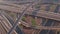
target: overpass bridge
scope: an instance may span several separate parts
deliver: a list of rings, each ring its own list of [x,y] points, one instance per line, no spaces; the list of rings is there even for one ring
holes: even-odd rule
[[[20,24],[24,25],[25,27],[29,27],[33,29],[50,29],[50,30],[59,30],[60,29],[60,26],[50,26],[49,28],[48,26],[37,26],[35,27],[21,20],[21,23]],[[13,20],[12,18],[9,16],[6,13],[4,14],[4,13],[2,13],[4,18],[3,19],[5,19],[6,22],[6,18],[9,21],[8,19],[12,19]],[[7,23],[5,23],[11,25],[10,22]],[[12,27],[9,27],[8,29]],[[8,19],[7,18],[8,17]],[[3,20],[2,20],[3,21]],[[8,27],[8,26],[7,26]],[[7,30],[7,29],[6,30]]]
[[[5,17],[1,19],[0,22],[0,23],[2,27],[0,28],[3,28],[5,31],[5,33],[3,33],[3,31],[0,33],[6,34],[10,29],[12,26],[9,22],[10,21],[6,21],[7,19]],[[16,30],[15,32],[14,30],[12,34],[17,34]],[[2,17],[1,15],[0,19]]]
[[[0,2],[0,9],[9,11],[18,13],[22,13],[22,11],[29,5],[18,5],[11,2],[12,3],[6,2]],[[55,20],[60,21],[60,14],[59,13],[49,12],[39,11],[39,13],[38,11],[36,15],[33,16],[36,16],[46,18]],[[33,15],[32,12],[34,11],[27,11],[26,14]],[[58,17],[57,18],[57,16],[58,16]]]
[[[16,2],[10,2],[8,1],[6,2],[6,1],[2,1],[2,2],[0,2],[0,8],[1,10],[6,10],[7,11],[15,12],[15,13],[22,13],[23,12],[23,7],[25,9],[28,5],[18,5],[18,4],[15,4]],[[53,19],[54,20],[60,21],[60,14],[59,13],[54,13],[54,12],[44,12],[44,11],[39,11],[39,12],[37,12],[37,14],[33,16],[38,16],[38,17],[48,18],[48,19]],[[56,27],[45,27],[45,26],[36,26],[36,27],[32,27],[32,25],[29,25],[28,23],[21,21],[22,23],[21,24],[23,24],[24,26],[32,28],[32,29],[48,29],[48,30],[53,30],[54,29],[54,30],[59,30],[60,29],[60,27],[58,27],[56,26]],[[3,27],[5,27],[6,30],[8,31],[12,27],[9,21],[8,23],[1,23],[3,25]],[[33,15],[32,13],[32,11],[27,11],[26,14],[28,14],[28,15]],[[2,15],[3,17],[4,17],[4,19],[6,18],[8,22],[8,20],[7,17],[5,15],[3,16],[3,14]],[[14,30],[15,33],[17,32]],[[3,22],[5,22],[4,20]],[[9,24],[9,26],[7,26]],[[21,7],[21,6],[23,6]],[[6,27],[8,27],[6,28]],[[18,2],[17,2],[18,3]],[[58,17],[57,17],[58,16]],[[1,21],[2,22],[2,21]],[[7,30],[8,29],[8,30]]]

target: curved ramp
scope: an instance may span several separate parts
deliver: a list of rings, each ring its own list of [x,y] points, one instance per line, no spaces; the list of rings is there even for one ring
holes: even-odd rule
[[[13,3],[5,2],[0,2],[0,9],[9,11],[18,13],[22,13],[22,12],[26,7],[28,5],[18,5]],[[46,18],[55,20],[60,21],[60,14],[58,13],[48,12],[41,11],[37,12],[37,14],[35,16]],[[31,11],[27,11],[27,13],[25,14],[33,15]],[[58,17],[57,18],[57,16],[58,16]]]

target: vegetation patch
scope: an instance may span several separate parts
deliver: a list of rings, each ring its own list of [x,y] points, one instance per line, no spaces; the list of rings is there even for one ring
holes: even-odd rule
[[[23,15],[22,20],[25,21],[26,17],[24,16]]]
[[[31,22],[32,22],[32,26],[35,26],[36,24],[35,18],[34,20],[32,17]]]

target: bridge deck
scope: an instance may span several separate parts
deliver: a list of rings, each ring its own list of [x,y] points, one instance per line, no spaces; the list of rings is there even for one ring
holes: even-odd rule
[[[23,7],[25,9],[27,5],[26,6],[24,5],[18,5],[13,3],[5,2],[0,2],[1,4],[0,5],[0,9],[9,11],[18,13],[22,13]],[[48,12],[41,11],[37,12],[38,13],[34,16],[37,16],[46,18],[55,20],[60,21],[60,14],[58,13]],[[33,11],[27,11],[27,13],[25,14],[33,15],[32,12]],[[57,18],[57,16],[58,16],[58,17]]]

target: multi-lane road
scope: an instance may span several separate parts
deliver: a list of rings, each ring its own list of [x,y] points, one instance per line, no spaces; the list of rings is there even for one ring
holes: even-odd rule
[[[22,12],[26,7],[28,5],[21,5],[15,4],[11,2],[12,3],[6,2],[0,2],[0,9],[9,11],[18,13],[22,13]],[[37,13],[35,16],[46,18],[55,20],[60,21],[60,14],[59,13],[49,12],[40,11],[38,12]],[[27,11],[26,14],[32,15],[32,11]],[[58,17],[57,18],[57,16],[58,16]]]
[[[5,29],[6,34],[10,29],[12,26],[5,16],[3,15],[2,14],[0,18],[2,18],[1,21],[1,23],[0,23],[3,28],[4,29]],[[15,31],[13,31],[13,34],[17,34],[17,32]],[[2,30],[1,34],[3,32]]]
[[[16,2],[11,1],[13,2],[5,1],[1,1],[0,4],[0,9],[9,11],[18,13],[22,13],[24,7],[24,9],[25,9],[27,5],[20,5],[14,3],[20,3],[15,1]],[[60,14],[58,13],[48,12],[41,11],[37,12],[37,14],[35,16],[46,18],[55,20],[60,21]],[[0,23],[4,26],[3,27],[0,28],[3,30],[5,29],[8,31],[12,26],[10,23],[10,22],[6,23]],[[37,29],[60,29],[60,27],[47,27],[42,26],[38,27],[32,27],[34,30],[34,28]],[[26,23],[27,22],[22,22],[23,25],[27,27],[31,27],[32,26]],[[31,11],[29,11],[25,14],[33,15]],[[14,32],[16,33],[15,29]],[[5,17],[4,17],[5,19],[7,18]],[[2,28],[4,27],[4,29]],[[57,18],[57,16],[58,16],[58,17]],[[8,20],[7,19],[7,21],[8,21]],[[8,26],[8,24],[9,24],[9,25]],[[6,31],[4,31],[4,32],[5,32]],[[8,29],[8,30],[7,30],[7,29]]]

